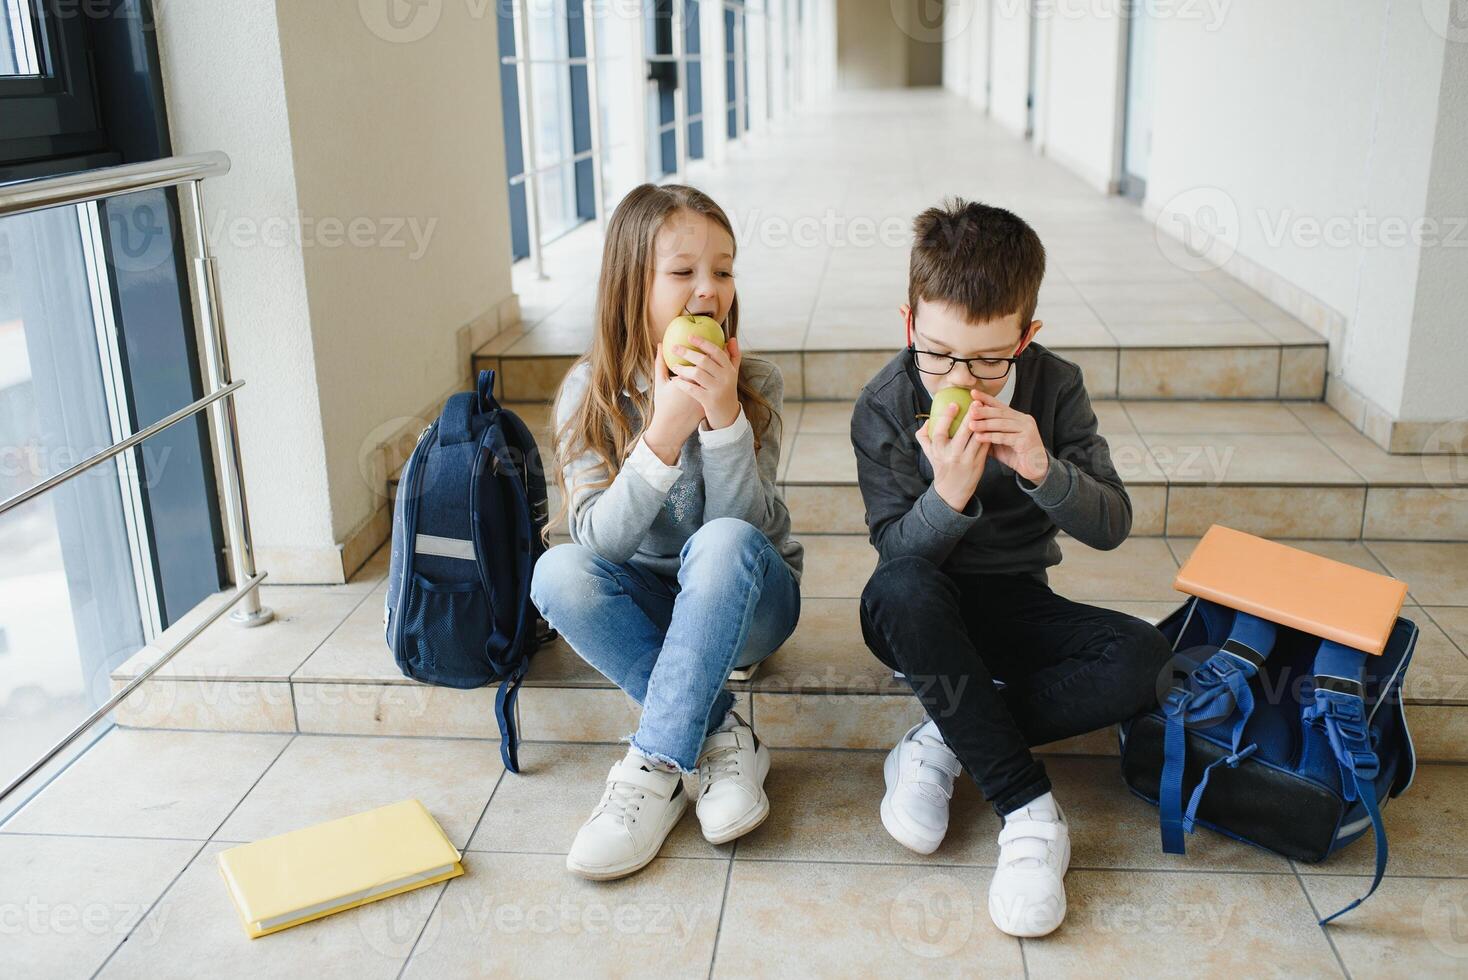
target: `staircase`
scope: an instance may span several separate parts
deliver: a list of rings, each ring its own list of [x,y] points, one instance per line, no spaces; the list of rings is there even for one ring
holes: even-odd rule
[[[882,104],[868,101],[859,127],[838,110],[803,121],[799,129],[737,151],[726,167],[698,182],[721,201],[758,200],[761,205],[733,215],[740,237],[741,332],[750,349],[779,363],[786,381],[785,443],[779,481],[806,552],[802,617],[796,633],[751,681],[732,684],[765,741],[773,747],[884,749],[921,714],[917,700],[864,649],[856,603],[877,556],[867,541],[848,430],[852,398],[900,344],[906,250],[829,241],[806,249],[767,241],[766,223],[822,214],[910,216],[933,202],[924,187],[950,188],[1012,207],[1036,225],[1051,258],[1037,316],[1047,323],[1038,340],[1082,366],[1101,426],[1135,505],[1133,536],[1105,554],[1062,539],[1066,559],[1051,575],[1057,592],[1156,620],[1181,603],[1171,579],[1197,537],[1216,521],[1404,579],[1412,589],[1404,614],[1422,630],[1406,689],[1412,731],[1422,760],[1468,761],[1468,459],[1387,455],[1322,402],[1328,349],[1321,335],[1222,272],[1185,270],[1161,256],[1153,230],[1128,203],[1098,196],[1065,172],[950,101],[909,96],[881,127],[868,124]],[[117,713],[120,724],[146,727],[495,738],[492,688],[466,692],[421,686],[400,676],[382,639],[385,548],[347,586],[264,587],[278,622],[254,631],[216,624],[142,687]],[[498,336],[475,355],[474,367],[498,370],[501,396],[528,421],[547,448],[547,401],[574,358],[587,347],[600,242],[592,225],[563,238],[547,256],[548,281],[516,272],[524,325]],[[560,642],[539,653],[519,703],[522,736],[530,740],[612,743],[636,728],[637,707]],[[1104,731],[1044,748],[1053,753],[1114,755],[1115,733]],[[112,674],[119,686],[159,654],[149,647]],[[198,610],[159,639],[161,649],[199,620]]]

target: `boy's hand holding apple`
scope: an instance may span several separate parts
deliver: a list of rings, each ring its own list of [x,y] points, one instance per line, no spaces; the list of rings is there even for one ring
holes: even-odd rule
[[[1027,414],[1011,408],[987,393],[975,389],[975,421],[969,425],[980,439],[993,446],[992,452],[996,460],[1012,469],[1021,477],[1035,485],[1043,481],[1048,472],[1050,456],[1039,434],[1034,418]]]
[[[942,499],[955,511],[963,511],[978,487],[990,450],[990,444],[972,431],[972,423],[977,420],[981,404],[975,397],[954,434],[950,437],[954,422],[959,418],[960,406],[956,402],[940,405],[936,423],[930,427],[927,421],[914,434],[934,470],[934,487]],[[975,396],[980,393],[975,389],[969,395]]]

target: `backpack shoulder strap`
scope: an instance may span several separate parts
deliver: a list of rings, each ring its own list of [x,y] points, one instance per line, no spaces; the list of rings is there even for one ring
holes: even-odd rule
[[[1159,790],[1160,833],[1164,853],[1185,853],[1184,835],[1194,829],[1196,814],[1213,769],[1221,763],[1235,769],[1257,746],[1240,747],[1243,731],[1254,710],[1254,699],[1250,684],[1274,647],[1276,628],[1272,622],[1238,611],[1228,637],[1209,658],[1170,690],[1162,705],[1165,722],[1164,759]],[[1209,764],[1183,811],[1182,794],[1186,747],[1185,726],[1206,727],[1221,723],[1233,716],[1229,754]]]
[[[1365,701],[1365,653],[1328,640],[1323,641],[1314,661],[1314,701],[1304,711],[1304,719],[1323,728],[1340,769],[1343,796],[1348,801],[1359,800],[1370,818],[1376,845],[1375,873],[1367,893],[1319,922],[1322,926],[1363,903],[1380,885],[1388,860],[1388,845],[1374,782],[1379,771],[1379,760],[1371,745]]]

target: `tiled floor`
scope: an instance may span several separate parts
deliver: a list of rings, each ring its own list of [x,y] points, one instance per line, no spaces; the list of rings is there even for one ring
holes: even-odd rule
[[[481,740],[114,730],[0,832],[0,909],[6,912],[5,962],[11,976],[383,976],[750,975],[879,976],[914,970],[941,975],[1154,975],[1160,963],[1185,964],[1193,975],[1460,975],[1468,948],[1459,921],[1468,898],[1468,858],[1461,846],[1461,814],[1468,803],[1468,767],[1424,765],[1411,792],[1386,810],[1392,845],[1391,875],[1373,900],[1323,931],[1314,921],[1360,892],[1368,878],[1371,844],[1362,842],[1321,866],[1301,865],[1200,830],[1184,858],[1162,854],[1156,844],[1155,811],[1126,792],[1112,757],[1050,756],[1046,762],[1074,829],[1067,922],[1051,938],[1018,942],[995,931],[985,910],[998,826],[970,782],[959,783],[949,837],[935,855],[920,857],[893,843],[880,825],[881,752],[777,749],[768,787],[775,807],[766,825],[732,845],[710,846],[687,816],[655,862],[635,877],[612,883],[588,883],[565,872],[563,854],[621,748],[613,744],[528,743],[520,776],[502,773],[495,743]],[[252,942],[244,935],[214,864],[219,850],[238,842],[410,796],[423,800],[464,854],[464,877]]]

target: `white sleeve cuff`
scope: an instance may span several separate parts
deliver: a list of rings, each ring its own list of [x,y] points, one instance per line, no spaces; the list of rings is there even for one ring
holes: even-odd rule
[[[700,428],[698,433],[701,446],[707,448],[727,445],[737,441],[752,429],[741,405],[735,420],[727,426],[719,429],[712,429],[704,428],[706,421],[700,424]]]
[[[639,438],[631,454],[627,457],[626,464],[656,490],[661,493],[667,493],[682,473],[681,468],[664,463],[650,448],[643,439]]]

